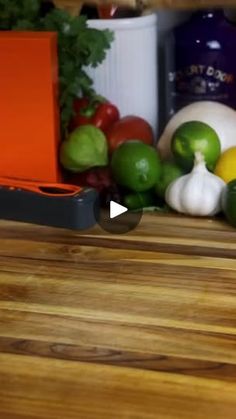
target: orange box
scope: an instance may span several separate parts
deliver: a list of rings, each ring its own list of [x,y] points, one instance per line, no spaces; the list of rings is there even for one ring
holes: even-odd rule
[[[57,48],[57,33],[2,31],[0,35],[0,177],[6,176],[26,180],[49,182],[59,182],[61,178],[58,159],[59,135],[58,69]]]

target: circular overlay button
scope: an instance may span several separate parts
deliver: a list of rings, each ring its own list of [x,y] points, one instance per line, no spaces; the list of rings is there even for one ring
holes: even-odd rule
[[[95,218],[100,227],[107,232],[113,234],[124,234],[129,232],[136,228],[140,221],[143,213],[142,210],[137,211],[133,212],[128,210],[129,209],[116,202],[111,200],[106,207],[100,207],[100,200],[99,197],[95,205],[94,210],[95,214]]]

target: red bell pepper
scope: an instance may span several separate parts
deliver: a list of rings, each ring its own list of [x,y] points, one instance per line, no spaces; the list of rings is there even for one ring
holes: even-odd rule
[[[119,120],[120,116],[118,108],[116,106],[104,99],[99,97],[97,97],[91,100],[88,98],[80,98],[76,99],[74,105],[75,115],[72,121],[71,126],[72,130],[79,126],[88,124],[93,125],[100,129],[105,133],[115,122]]]

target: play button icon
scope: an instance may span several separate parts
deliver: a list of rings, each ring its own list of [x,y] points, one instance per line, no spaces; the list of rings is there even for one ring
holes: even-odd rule
[[[124,234],[129,232],[135,228],[139,223],[141,219],[142,215],[142,210],[137,211],[133,212],[128,210],[128,208],[124,206],[117,202],[110,200],[104,208],[98,200],[95,206],[95,217],[98,223],[102,229],[109,233],[114,234]]]
[[[111,219],[115,218],[128,211],[128,208],[125,207],[113,201],[110,201],[110,217]]]

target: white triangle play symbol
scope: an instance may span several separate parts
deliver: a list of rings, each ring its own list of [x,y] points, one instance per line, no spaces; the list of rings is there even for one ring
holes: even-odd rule
[[[110,201],[110,218],[112,219],[128,211],[128,208],[125,207],[119,204],[114,201]]]

